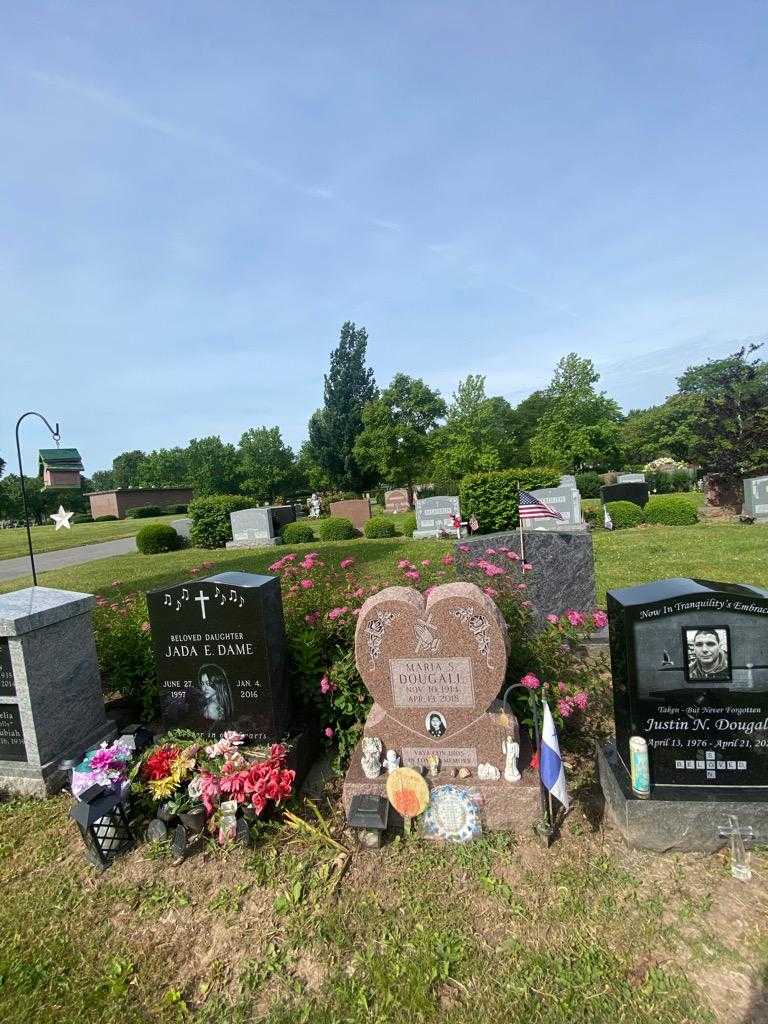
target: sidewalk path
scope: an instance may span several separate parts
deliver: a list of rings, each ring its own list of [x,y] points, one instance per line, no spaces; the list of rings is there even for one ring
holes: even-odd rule
[[[129,537],[106,542],[35,554],[35,563],[38,573],[106,558],[136,551],[135,537]],[[0,561],[0,581],[5,582],[21,576],[31,575],[29,555]]]

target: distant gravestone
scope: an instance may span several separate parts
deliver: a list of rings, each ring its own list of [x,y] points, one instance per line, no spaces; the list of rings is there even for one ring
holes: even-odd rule
[[[644,473],[626,473],[617,475],[617,484],[634,483],[646,483],[646,478]]]
[[[433,787],[448,783],[481,794],[484,824],[490,828],[505,828],[530,822],[537,814],[537,773],[528,770],[531,752],[513,716],[505,717],[495,699],[504,683],[508,652],[507,627],[495,603],[474,584],[456,582],[435,587],[426,599],[413,588],[388,587],[367,600],[361,608],[356,629],[355,656],[357,668],[374,701],[364,727],[364,737],[353,755],[344,785],[343,800],[347,811],[355,795],[366,794],[380,795],[385,789],[387,775],[378,773],[376,756],[370,757],[372,771],[367,775],[361,767],[366,740],[384,751],[393,751],[405,767],[430,768],[430,781]],[[517,742],[520,773],[513,780],[505,777],[507,745]]]
[[[740,824],[762,829],[768,824],[768,590],[751,586],[686,579],[671,579],[608,592],[616,745],[601,751],[600,770],[608,806],[632,843],[656,849],[713,849],[722,844],[716,828],[728,814],[737,814]],[[644,738],[649,750],[650,800],[634,800],[631,791],[630,737]]]
[[[91,619],[95,599],[90,595],[35,586],[0,596],[0,788],[22,795],[44,796],[59,789],[66,779],[60,763],[66,759],[80,760],[85,751],[115,736],[114,726],[106,719]]]
[[[745,478],[743,482],[744,490],[744,498],[743,513],[759,522],[768,522],[768,476]]]
[[[407,488],[399,488],[385,492],[384,497],[384,506],[386,512],[393,514],[410,511],[411,507],[410,496]]]
[[[240,510],[230,513],[230,517],[233,539],[225,545],[229,548],[244,548],[273,546],[280,543],[280,529],[286,523],[295,521],[296,517],[293,506],[265,506]]]
[[[157,590],[147,594],[154,655],[160,680],[163,721],[166,727],[185,727],[216,738],[228,730],[243,732],[254,742],[273,742],[281,739],[289,724],[289,695],[284,671],[285,655],[284,623],[280,585],[276,577],[237,572],[227,572]]]
[[[340,517],[349,519],[358,531],[362,531],[365,524],[371,517],[371,508],[369,499],[349,499],[331,503],[329,507],[331,517]]]
[[[601,499],[604,504],[616,501],[629,501],[643,508],[649,501],[649,486],[645,483],[635,482],[628,483],[601,486]]]
[[[459,498],[454,496],[433,496],[416,500],[416,516],[417,522],[413,537],[417,539],[424,538],[437,538],[444,535],[456,536],[456,529],[453,524],[455,516],[460,518],[460,509]]]
[[[548,531],[574,527],[586,529],[586,525],[582,524],[581,497],[578,489],[569,485],[562,485],[556,488],[545,488],[534,490],[529,493],[563,515],[563,520],[548,518],[523,519],[523,526],[524,530],[543,531]]]
[[[183,519],[172,520],[171,523],[172,526],[179,536],[186,540],[190,540],[191,536],[191,532],[192,522],[191,518],[181,518]]]

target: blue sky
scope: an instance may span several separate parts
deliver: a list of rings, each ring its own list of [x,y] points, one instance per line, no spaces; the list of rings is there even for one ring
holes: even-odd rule
[[[369,359],[382,386],[399,370],[423,377],[448,395],[467,372],[486,373],[489,392],[517,400],[547,381],[558,358],[573,349],[594,359],[608,388],[625,407],[652,404],[674,389],[674,375],[690,363],[731,351],[740,340],[768,334],[767,166],[768,8],[763,2],[420,2],[133,2],[44,3],[17,0],[4,6],[0,53],[0,301],[0,453],[10,462],[15,415],[33,407],[62,423],[63,442],[78,445],[91,472],[122,450],[171,446],[213,433],[234,441],[250,426],[278,424],[293,446],[304,438],[308,416],[322,402],[322,376],[342,321],[351,318],[369,329]],[[30,461],[47,438],[28,425],[24,452]]]

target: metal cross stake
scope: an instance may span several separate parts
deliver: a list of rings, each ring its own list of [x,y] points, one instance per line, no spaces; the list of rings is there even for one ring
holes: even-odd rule
[[[734,878],[744,881],[750,881],[752,874],[745,846],[745,840],[753,840],[755,836],[751,826],[740,828],[737,816],[729,815],[727,824],[719,826],[718,833],[720,838],[730,838],[731,862],[731,873]]]

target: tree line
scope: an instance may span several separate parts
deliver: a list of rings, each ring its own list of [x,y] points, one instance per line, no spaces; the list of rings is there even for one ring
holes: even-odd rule
[[[661,404],[623,414],[617,402],[597,387],[600,378],[591,360],[573,352],[559,360],[549,384],[514,406],[501,396],[487,395],[485,376],[472,373],[459,382],[449,401],[422,379],[398,372],[386,387],[379,389],[367,361],[368,336],[364,327],[346,321],[324,377],[323,406],[309,418],[307,439],[295,453],[283,440],[278,426],[255,427],[245,431],[236,445],[215,436],[192,439],[186,447],[120,453],[110,469],[95,471],[86,485],[90,491],[123,487],[192,487],[197,495],[244,493],[264,502],[314,491],[357,494],[382,486],[412,486],[419,482],[457,480],[470,472],[542,465],[572,472],[636,467],[662,456],[698,466],[715,477],[725,491],[738,489],[742,476],[768,469],[768,364],[759,356],[760,345],[745,346],[729,356],[689,367],[677,380],[676,390]],[[0,519],[19,486],[10,475],[0,482]]]

